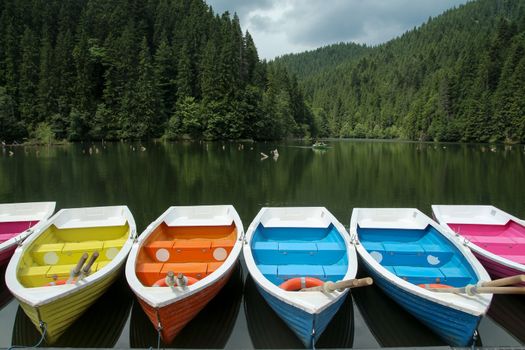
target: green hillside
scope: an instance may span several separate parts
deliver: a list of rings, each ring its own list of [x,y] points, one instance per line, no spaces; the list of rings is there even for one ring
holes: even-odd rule
[[[300,83],[311,106],[321,135],[337,137],[402,138],[416,140],[503,142],[525,142],[525,2],[509,0],[478,0],[448,11],[398,38],[380,46],[368,49],[361,57],[350,56],[343,62],[326,67],[319,72],[308,68],[309,74],[303,75]],[[292,71],[301,72],[295,65],[323,66],[315,55],[306,53],[294,56],[294,64],[288,59],[277,59],[273,64],[286,66]]]
[[[236,139],[240,138],[275,139],[292,136],[300,137],[311,133],[312,118],[302,99],[302,95],[294,78],[280,68],[269,67],[260,59],[250,33],[242,33],[238,16],[227,13],[218,16],[203,0],[1,0],[0,5],[0,141],[20,141],[26,138],[83,140],[88,139],[146,139],[163,136],[172,139],[185,137],[213,139]]]
[[[286,54],[276,59],[280,65],[285,66],[288,71],[296,76],[300,79],[316,74],[327,68],[336,66],[344,62],[351,60],[356,60],[367,54],[370,49],[363,45],[352,43],[338,43],[313,50],[297,54]]]

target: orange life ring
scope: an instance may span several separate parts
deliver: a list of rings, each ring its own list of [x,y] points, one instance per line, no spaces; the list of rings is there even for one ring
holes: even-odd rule
[[[168,287],[168,285],[166,282],[166,278],[162,278],[158,280],[153,284],[153,287]],[[184,276],[187,280],[187,284],[185,285],[192,285],[200,280],[190,276]],[[176,280],[174,286],[177,286]]]
[[[46,284],[45,286],[50,286],[65,285],[67,282],[67,280],[59,280],[55,281],[52,281]]]
[[[419,287],[427,289],[429,288],[444,289],[448,288],[452,288],[454,287],[444,284],[418,284]]]
[[[279,287],[287,291],[298,291],[304,288],[308,288],[320,286],[324,285],[323,281],[316,278],[310,277],[296,277],[298,278],[293,278],[286,281],[282,283]]]

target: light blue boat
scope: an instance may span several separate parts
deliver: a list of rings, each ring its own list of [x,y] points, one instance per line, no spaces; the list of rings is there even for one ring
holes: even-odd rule
[[[452,287],[463,287],[490,280],[489,275],[469,250],[454,239],[451,235],[423,213],[416,209],[367,209],[355,208],[350,223],[350,235],[357,244],[356,249],[362,260],[363,265],[367,269],[377,285],[388,295],[436,333],[451,346],[464,347],[471,344],[481,317],[486,313],[492,298],[492,294],[480,294],[472,295],[431,291],[426,288],[434,287],[445,289]]]
[[[308,348],[312,348],[346,298],[349,289],[327,293],[319,291],[301,291],[296,289],[315,286],[324,282],[354,279],[357,272],[357,257],[354,246],[351,244],[344,228],[326,208],[307,208],[263,208],[250,225],[245,235],[244,255],[247,267],[264,299]]]

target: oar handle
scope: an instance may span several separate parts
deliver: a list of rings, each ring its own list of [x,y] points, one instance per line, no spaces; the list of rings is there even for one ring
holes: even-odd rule
[[[368,286],[373,284],[373,279],[369,277],[365,277],[367,278],[357,279],[345,280],[337,282],[325,282],[322,286],[307,288],[302,289],[301,291],[322,291],[328,293],[335,292],[333,291],[339,290]]]
[[[82,267],[88,258],[88,253],[84,252],[74,269],[71,271],[71,275],[73,276],[77,276],[79,275],[82,268]]]
[[[99,255],[98,251],[95,251],[91,256],[89,261],[88,262],[84,267],[82,271],[84,275],[87,275],[89,272],[92,266],[96,260],[99,256]]]
[[[525,283],[525,275],[521,274],[523,275],[517,275],[503,278],[490,281],[488,281],[481,283],[482,287],[499,287],[518,284],[523,283]]]

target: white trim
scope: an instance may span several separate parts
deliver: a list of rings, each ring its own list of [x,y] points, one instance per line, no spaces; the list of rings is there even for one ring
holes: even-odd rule
[[[147,227],[134,243],[127,261],[125,272],[128,283],[135,294],[141,299],[153,307],[157,309],[188,297],[214,284],[228,272],[231,270],[237,261],[242,248],[244,233],[243,225],[239,216],[235,209],[232,205],[218,205],[216,206],[173,206],[169,208],[158,218]],[[207,212],[212,216],[220,217],[215,225],[230,225],[233,221],[237,230],[237,239],[232,250],[222,265],[214,272],[190,286],[183,288],[178,287],[174,288],[153,287],[145,286],[141,283],[135,273],[135,269],[138,253],[141,248],[149,236],[159,225],[168,220],[172,227],[177,221],[172,219],[178,215],[177,211],[184,212],[184,215],[189,215],[182,225],[186,227],[188,222],[201,222],[206,221],[210,226],[212,223],[201,217],[196,218],[195,220],[191,218],[191,213]],[[225,214],[228,218],[223,218]]]
[[[17,274],[19,263],[25,251],[31,244],[34,241],[59,218],[63,215],[68,215],[72,214],[77,215],[90,208],[63,209],[58,212],[48,220],[44,224],[37,232],[24,241],[24,243],[16,249],[12,258],[8,265],[6,273],[6,284],[16,298],[34,307],[47,304],[64,297],[78,292],[88,286],[96,283],[101,280],[108,274],[119,268],[124,262],[131,248],[136,232],[136,227],[134,219],[127,206],[114,206],[110,207],[96,207],[99,208],[106,208],[109,210],[118,210],[128,223],[130,232],[127,241],[114,259],[100,270],[84,278],[80,281],[74,284],[69,284],[50,287],[39,287],[27,288],[18,281]]]
[[[344,241],[347,249],[348,269],[344,279],[346,280],[355,278],[357,271],[357,256],[353,244],[351,243],[344,227],[325,207],[306,207],[272,208],[264,207],[259,212],[250,225],[247,231],[243,251],[245,261],[250,274],[258,285],[271,295],[286,303],[296,307],[310,314],[316,314],[321,312],[349,292],[347,288],[342,292],[337,291],[329,294],[322,293],[317,291],[313,292],[302,292],[302,293],[286,291],[272,283],[261,273],[254,260],[250,243],[254,233],[259,224],[262,223],[264,218],[272,218],[271,224],[280,220],[280,227],[293,227],[295,223],[303,221],[302,219],[307,219],[314,223],[314,227],[328,227],[331,222],[334,225]],[[279,219],[280,213],[286,213],[289,215]],[[306,225],[302,225],[298,227],[313,227]],[[290,213],[295,214],[290,217]],[[303,218],[299,217],[303,214]],[[311,216],[314,213],[315,217]]]
[[[365,249],[362,244],[358,244],[356,248],[358,253],[365,262],[387,280],[405,291],[421,298],[477,316],[484,315],[488,308],[492,299],[492,294],[484,294],[473,296],[468,296],[464,294],[436,293],[417,286],[398,277],[386,269],[375,260]],[[350,236],[358,238],[357,227],[363,217],[370,221],[372,221],[374,213],[381,212],[385,214],[398,212],[402,211],[406,215],[413,215],[415,212],[417,217],[425,219],[427,224],[430,225],[440,233],[447,239],[461,252],[476,274],[479,281],[489,281],[490,277],[484,268],[470,251],[456,240],[447,230],[445,230],[434,221],[417,209],[411,208],[396,209],[386,208],[373,209],[365,208],[354,208],[351,218],[350,225]],[[407,228],[400,222],[399,228]]]

